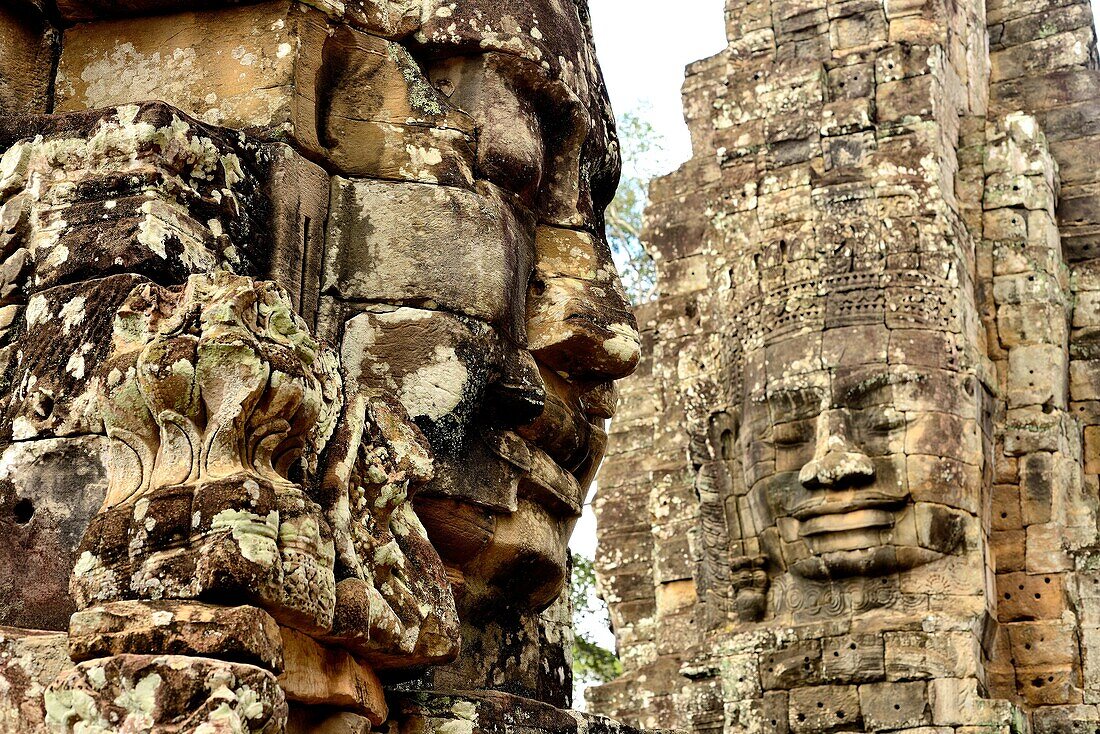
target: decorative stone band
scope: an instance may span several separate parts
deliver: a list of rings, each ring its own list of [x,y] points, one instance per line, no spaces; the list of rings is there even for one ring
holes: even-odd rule
[[[915,270],[882,270],[863,272],[848,272],[794,282],[747,300],[734,319],[741,336],[741,348],[746,351],[780,341],[794,334],[855,325],[880,323],[901,328],[918,327],[951,332],[960,332],[958,286],[941,277]]]

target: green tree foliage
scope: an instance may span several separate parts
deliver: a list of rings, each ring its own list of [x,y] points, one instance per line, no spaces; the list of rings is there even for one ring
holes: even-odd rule
[[[654,261],[642,246],[641,237],[644,211],[647,203],[649,182],[657,173],[663,158],[663,141],[645,117],[645,108],[625,113],[617,121],[618,132],[623,162],[623,173],[615,196],[606,212],[607,237],[629,298],[635,304],[647,302],[656,298],[656,272]]]
[[[593,562],[580,554],[572,553],[572,570],[570,587],[573,609],[575,634],[572,652],[574,677],[580,682],[593,683],[607,682],[622,674],[622,666],[615,653],[595,642],[593,631],[597,625],[610,626],[606,605],[596,595]]]

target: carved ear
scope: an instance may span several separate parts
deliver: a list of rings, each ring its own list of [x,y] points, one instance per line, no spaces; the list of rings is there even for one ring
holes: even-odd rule
[[[696,493],[699,503],[700,526],[703,550],[697,581],[703,598],[716,614],[715,621],[720,623],[731,618],[755,622],[763,615],[768,581],[763,556],[750,554],[750,547],[755,550],[756,543],[745,544],[745,529],[754,526],[750,521],[742,521],[741,511],[745,495],[739,446],[740,413],[731,409],[710,413],[705,422],[705,434],[693,436],[691,444],[692,460],[696,467]]]

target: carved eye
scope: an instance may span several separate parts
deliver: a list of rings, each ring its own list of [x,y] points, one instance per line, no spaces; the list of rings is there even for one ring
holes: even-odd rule
[[[774,425],[772,433],[772,442],[778,447],[792,447],[804,444],[814,439],[814,427],[811,421],[796,421]]]
[[[905,426],[907,422],[906,413],[888,407],[887,409],[879,410],[868,414],[865,425],[870,432],[877,433],[889,433]]]

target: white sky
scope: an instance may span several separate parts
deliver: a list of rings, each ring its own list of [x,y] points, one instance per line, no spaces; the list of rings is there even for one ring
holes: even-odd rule
[[[690,157],[690,142],[683,120],[680,93],[686,64],[719,53],[726,45],[723,10],[725,0],[677,0],[670,4],[653,0],[589,0],[597,52],[607,83],[613,109],[618,114],[648,106],[645,116],[665,140],[666,148],[662,170],[671,170]]]

